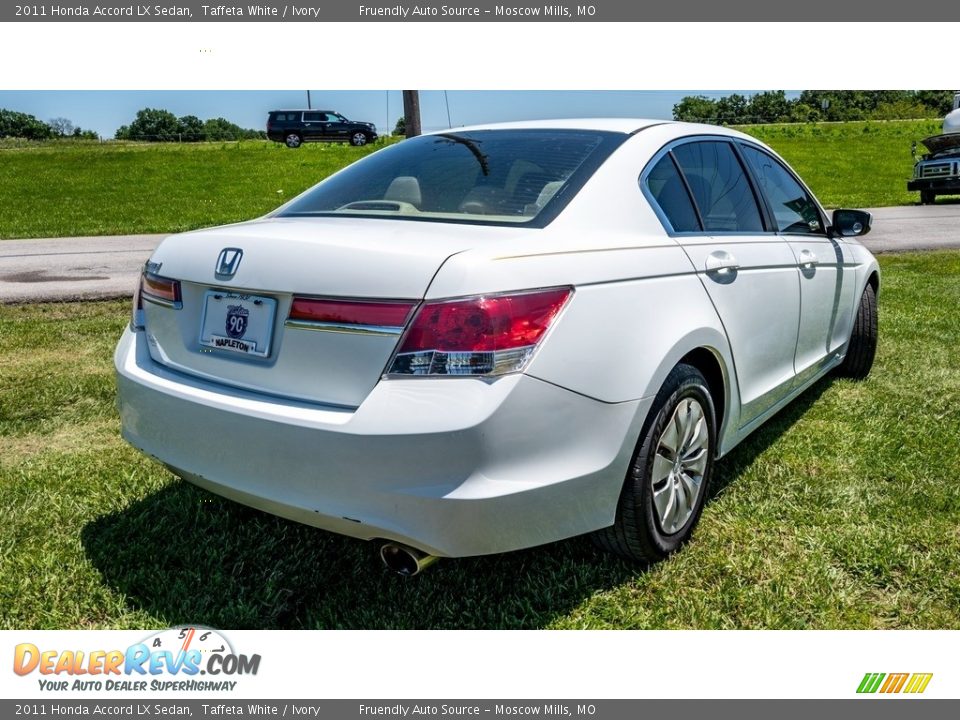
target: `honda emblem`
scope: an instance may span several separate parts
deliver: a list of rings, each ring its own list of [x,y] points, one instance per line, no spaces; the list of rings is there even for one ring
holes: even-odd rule
[[[220,253],[218,259],[215,273],[218,280],[223,280],[232,278],[236,273],[243,255],[242,249],[229,247],[223,249]]]

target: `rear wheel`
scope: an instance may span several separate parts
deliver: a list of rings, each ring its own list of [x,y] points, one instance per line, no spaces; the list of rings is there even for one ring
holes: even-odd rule
[[[920,201],[922,205],[931,204],[935,204],[936,195],[933,191],[923,190],[920,196],[921,200]]]
[[[350,144],[354,146],[362,146],[368,144],[369,138],[367,134],[361,131],[359,131],[352,134],[350,138]]]
[[[715,410],[705,377],[693,366],[680,364],[672,370],[656,398],[641,436],[619,500],[614,525],[594,533],[593,539],[599,547],[632,560],[649,563],[659,561],[677,550],[688,540],[699,519],[708,491],[716,445]]]
[[[285,143],[287,147],[292,149],[299,148],[302,143],[302,136],[298,133],[288,133],[285,137]]]
[[[870,371],[874,361],[878,339],[878,319],[876,293],[872,285],[868,283],[861,297],[846,355],[837,372],[840,376],[858,380],[866,378]]]

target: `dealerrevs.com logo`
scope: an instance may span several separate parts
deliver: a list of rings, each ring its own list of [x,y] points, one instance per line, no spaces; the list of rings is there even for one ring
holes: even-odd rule
[[[920,694],[924,692],[933,677],[933,673],[866,673],[860,683],[856,691],[859,694],[871,694],[875,693],[888,694]]]
[[[24,677],[36,674],[40,689],[46,691],[108,691],[112,692],[175,691],[233,691],[238,683],[237,677],[257,674],[261,660],[260,654],[237,654],[224,635],[213,629],[200,627],[178,627],[160,632],[122,650],[45,649],[30,643],[22,643],[15,646],[13,667],[15,674]]]

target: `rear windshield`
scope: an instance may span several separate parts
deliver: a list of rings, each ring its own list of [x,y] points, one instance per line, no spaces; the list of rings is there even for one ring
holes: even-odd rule
[[[541,227],[554,218],[612,151],[627,138],[626,134],[575,130],[487,130],[422,136],[397,143],[348,167],[309,190],[280,211],[279,216],[347,215],[434,221],[503,224],[524,224]]]

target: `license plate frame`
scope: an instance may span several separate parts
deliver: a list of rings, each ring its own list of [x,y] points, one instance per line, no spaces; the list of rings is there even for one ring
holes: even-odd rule
[[[203,347],[243,357],[267,358],[271,354],[277,306],[277,299],[267,296],[212,289],[204,293],[202,314],[199,337],[199,343]]]

